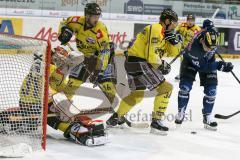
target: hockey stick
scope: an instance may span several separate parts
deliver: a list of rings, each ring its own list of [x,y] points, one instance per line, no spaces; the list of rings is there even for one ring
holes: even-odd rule
[[[239,79],[232,70],[231,73],[238,82],[240,85],[240,80]],[[216,53],[223,62],[225,62],[225,61],[221,55],[217,52]]]
[[[236,115],[240,113],[240,111],[238,111],[234,113],[226,116],[227,115],[215,114],[215,118],[224,119],[226,119],[231,118],[231,117]],[[240,85],[240,81],[233,71],[231,71],[231,73],[238,82]],[[221,55],[217,52],[216,53],[220,59],[224,62],[225,62],[225,61]]]
[[[184,54],[184,50],[182,51],[172,59],[169,63],[169,65],[172,65],[180,56]]]
[[[125,118],[125,120],[126,124],[130,127],[137,128],[148,128],[149,126],[149,124],[147,123],[133,123],[128,120]],[[67,45],[73,52],[74,50],[70,44],[71,43],[67,43]],[[93,85],[97,85],[101,90],[103,90],[101,86],[101,84],[100,86],[98,82],[95,84]],[[111,107],[112,114],[113,113],[115,113],[114,109]],[[86,71],[90,73],[90,72],[86,67]],[[106,93],[103,92],[106,97],[107,97]],[[74,107],[78,110],[79,110],[75,105]]]
[[[240,110],[232,114],[228,115],[215,114],[215,118],[222,119],[228,119],[240,113]]]

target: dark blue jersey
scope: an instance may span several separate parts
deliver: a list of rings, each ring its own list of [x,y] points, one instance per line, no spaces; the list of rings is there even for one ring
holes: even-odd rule
[[[188,46],[185,50],[183,57],[192,64],[194,68],[201,72],[211,72],[217,70],[218,64],[218,63],[215,59],[214,55],[216,51],[216,48],[209,52],[204,51],[203,47],[200,41],[203,40],[206,33],[206,31],[205,30],[201,30],[193,39],[188,45]]]

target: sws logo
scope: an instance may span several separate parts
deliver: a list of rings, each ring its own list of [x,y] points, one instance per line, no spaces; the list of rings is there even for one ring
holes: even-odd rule
[[[22,35],[22,19],[14,18],[9,18],[11,19],[5,18],[0,18],[0,33],[5,33],[18,35]]]
[[[142,13],[143,11],[143,7],[141,6],[128,6],[127,9],[128,12],[137,12]]]

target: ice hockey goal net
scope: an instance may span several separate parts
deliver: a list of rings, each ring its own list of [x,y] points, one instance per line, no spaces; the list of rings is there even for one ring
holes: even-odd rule
[[[0,156],[4,156],[4,153],[11,154],[10,151],[15,152],[14,150],[18,144],[30,146],[33,152],[42,148],[45,149],[46,143],[46,124],[47,112],[48,90],[48,71],[50,60],[50,43],[42,40],[26,37],[9,35],[5,34],[0,34],[0,151]],[[8,149],[3,153],[4,148]]]

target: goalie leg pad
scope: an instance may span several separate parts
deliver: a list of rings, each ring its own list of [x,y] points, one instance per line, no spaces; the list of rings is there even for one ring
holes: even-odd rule
[[[76,122],[72,123],[64,133],[64,135],[65,137],[74,141],[79,144],[89,146],[93,146],[104,145],[107,141],[107,139],[104,125],[103,125],[102,121],[90,121],[88,122],[83,122],[85,123],[80,122]]]

